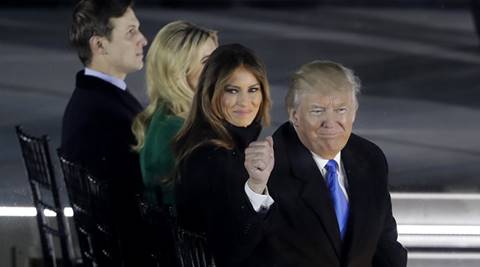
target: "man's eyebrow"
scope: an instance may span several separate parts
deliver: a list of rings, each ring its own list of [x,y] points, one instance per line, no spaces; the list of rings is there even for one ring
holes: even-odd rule
[[[129,27],[140,27],[140,22],[137,20],[133,20],[126,26]]]
[[[349,103],[347,102],[340,102],[342,103],[335,104],[334,107],[336,108],[341,107],[345,107],[349,105]]]

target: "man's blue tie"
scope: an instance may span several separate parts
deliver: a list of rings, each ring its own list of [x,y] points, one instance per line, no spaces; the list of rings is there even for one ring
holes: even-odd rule
[[[342,190],[339,183],[338,179],[337,170],[337,164],[335,160],[329,160],[325,167],[327,171],[326,178],[332,201],[335,211],[339,227],[341,239],[343,240],[346,230],[348,218],[348,202],[345,195]]]

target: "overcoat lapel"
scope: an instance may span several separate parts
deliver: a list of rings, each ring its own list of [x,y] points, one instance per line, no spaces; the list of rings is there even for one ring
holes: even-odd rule
[[[304,182],[303,188],[300,192],[301,197],[308,207],[312,209],[314,213],[318,216],[318,219],[325,233],[328,237],[338,257],[341,255],[341,243],[338,225],[335,213],[330,199],[330,195],[325,182],[309,150],[305,148],[298,138],[293,127],[290,126],[289,133],[289,141],[288,152],[290,164],[293,174],[300,180]]]
[[[362,240],[368,240],[368,233],[365,232],[366,227],[369,222],[370,210],[374,203],[371,203],[371,197],[373,193],[371,193],[372,187],[368,180],[368,162],[366,162],[361,158],[356,158],[351,146],[347,143],[346,147],[342,151],[342,161],[348,183],[349,205],[349,217],[346,241],[347,242],[344,247],[346,254],[345,259],[349,259],[351,255],[352,251],[354,251],[360,246],[362,246]]]

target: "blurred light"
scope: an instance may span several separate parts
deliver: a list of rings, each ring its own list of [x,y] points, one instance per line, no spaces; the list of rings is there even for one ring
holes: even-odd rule
[[[0,217],[33,217],[37,215],[37,213],[35,207],[18,207],[0,206]],[[68,207],[64,208],[64,215],[67,217],[73,217],[73,212],[72,208]],[[48,217],[54,217],[57,215],[54,211],[47,209],[44,210],[44,215]]]
[[[53,211],[48,209],[44,209],[44,215],[47,217],[55,217],[56,215],[57,214]]]
[[[0,216],[5,217],[31,217],[36,216],[36,209],[33,207],[9,207],[1,206],[0,209]]]
[[[64,209],[64,215],[67,217],[73,217],[74,213],[73,214],[73,209],[71,207],[67,207],[65,208]]]

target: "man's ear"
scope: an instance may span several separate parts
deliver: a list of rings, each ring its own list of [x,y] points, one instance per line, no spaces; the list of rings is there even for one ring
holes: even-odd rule
[[[298,122],[298,114],[296,110],[297,109],[292,108],[291,109],[290,108],[288,112],[289,114],[289,120],[292,124],[292,125],[296,127]]]
[[[356,116],[358,109],[359,105],[357,100],[356,99],[354,107],[353,114],[352,122],[354,122],[356,118]]]
[[[107,54],[107,52],[105,48],[105,38],[97,35],[93,35],[89,40],[89,44],[93,55],[103,55]]]

